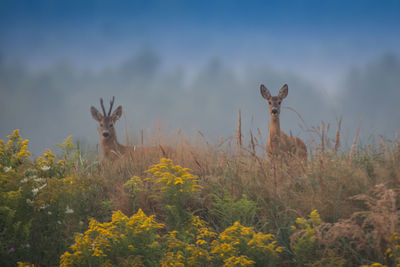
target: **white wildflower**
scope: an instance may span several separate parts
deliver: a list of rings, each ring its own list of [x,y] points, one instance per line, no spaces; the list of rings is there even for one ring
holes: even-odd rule
[[[3,169],[5,173],[6,171],[6,173],[12,170],[12,169],[11,165],[10,167],[5,166]]]
[[[74,212],[73,209],[69,208],[69,206],[67,205],[65,213],[68,214],[70,214]]]
[[[40,188],[35,188],[31,190],[33,191],[32,192],[34,196],[38,193],[39,189]]]
[[[50,169],[50,166],[44,165],[40,168],[42,169],[40,170],[47,171]]]
[[[61,221],[58,220],[57,223],[60,224],[61,224]]]
[[[33,204],[33,201],[30,199],[26,199],[26,203],[29,204]]]
[[[48,211],[48,215],[52,215],[52,212],[50,211]]]
[[[37,188],[32,189],[32,192],[34,196],[40,191],[38,190],[40,190],[47,186],[47,183],[46,183],[41,186]]]
[[[20,181],[21,183],[25,183],[29,181],[29,178],[25,177],[27,178],[25,178]]]
[[[31,179],[35,178],[37,177],[36,173],[37,175],[37,170],[35,169],[30,168],[25,171],[25,176]]]
[[[46,209],[46,208],[50,206],[48,204],[44,204],[40,206],[40,210]]]
[[[33,180],[36,182],[41,182],[46,180],[43,178],[36,178],[36,176]]]

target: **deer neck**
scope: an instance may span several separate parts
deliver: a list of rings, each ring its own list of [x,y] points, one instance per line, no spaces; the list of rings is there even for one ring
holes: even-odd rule
[[[121,146],[118,142],[116,136],[114,136],[114,137],[106,139],[104,138],[102,138],[102,146],[103,154],[107,157],[108,157],[113,153],[112,151],[116,152],[120,152],[120,148]]]
[[[280,137],[280,121],[279,117],[275,117],[271,116],[271,121],[270,125],[269,134],[270,138],[275,138]]]

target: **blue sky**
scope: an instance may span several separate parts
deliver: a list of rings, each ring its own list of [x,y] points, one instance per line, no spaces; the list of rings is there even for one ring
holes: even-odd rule
[[[217,56],[237,65],[267,61],[285,66],[287,61],[300,69],[305,65],[330,65],[336,69],[338,65],[362,62],[379,53],[389,51],[398,50],[400,46],[400,1],[394,1],[200,1],[4,1],[0,3],[0,16],[1,50],[7,60],[25,63],[32,67],[47,66],[57,61],[63,60],[89,68],[99,68],[118,63],[143,47],[149,47],[156,50],[171,64],[182,64],[189,67],[201,64],[203,59],[209,56]]]
[[[137,121],[146,122],[159,119],[164,120],[178,128],[190,128],[194,126],[202,130],[213,129],[215,135],[229,135],[235,127],[235,114],[240,107],[254,127],[266,124],[267,115],[258,91],[260,82],[275,90],[288,81],[290,90],[288,104],[297,108],[310,124],[337,117],[350,106],[347,115],[352,133],[360,118],[370,118],[371,124],[387,119],[387,113],[400,112],[397,108],[388,107],[391,99],[397,99],[400,58],[400,1],[361,0],[357,1],[239,1],[235,0],[227,1],[82,1],[0,0],[0,7],[0,73],[0,96],[8,94],[8,101],[0,101],[0,118],[3,122],[0,136],[6,136],[12,129],[24,125],[26,133],[38,144],[37,151],[46,144],[58,141],[68,133],[92,142],[95,123],[87,113],[88,106],[96,103],[101,95],[106,98],[115,95],[126,108],[127,116],[137,131]],[[385,89],[392,94],[381,100],[380,115],[370,114],[371,106],[363,105],[362,94],[369,95]],[[64,120],[70,124],[52,130],[55,134],[44,139],[43,132],[55,120]],[[169,106],[157,98],[160,108],[152,106],[154,98],[173,91]],[[400,129],[399,121],[385,121],[386,132],[392,134]],[[43,117],[42,125],[32,124],[27,115]],[[298,123],[294,117],[282,124],[285,130]],[[316,102],[328,110],[319,113],[312,109]],[[233,120],[223,126],[218,120],[219,116]],[[11,108],[16,106],[22,106],[19,115]],[[49,116],[47,110],[55,108],[59,111]],[[313,101],[308,102],[301,94],[309,96]],[[204,105],[198,105],[197,99],[203,99]],[[361,105],[353,105],[351,101],[360,101]],[[382,83],[387,87],[374,89]],[[201,112],[205,108],[209,111],[208,115]],[[65,87],[75,93],[64,92]],[[342,99],[350,99],[349,105]]]

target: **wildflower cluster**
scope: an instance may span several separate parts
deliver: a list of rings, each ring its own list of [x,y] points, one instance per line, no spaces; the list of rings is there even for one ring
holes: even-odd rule
[[[58,206],[63,205],[60,203],[64,199],[68,198],[68,196],[72,196],[77,190],[81,189],[85,191],[87,190],[83,188],[77,188],[73,183],[74,177],[67,177],[65,178],[51,178],[43,179],[47,182],[38,187],[36,187],[32,190],[35,196],[34,200],[33,205],[37,210],[45,209],[51,205],[58,203]]]
[[[46,149],[46,151],[42,156],[38,158],[38,166],[44,171],[46,171],[50,169],[50,168],[54,163],[55,156],[50,149]]]
[[[74,173],[72,168],[65,168],[62,163],[56,161],[57,156],[49,149],[36,161],[27,159],[31,154],[28,150],[28,140],[23,140],[17,129],[8,138],[7,142],[0,140],[0,253],[0,265],[5,266],[16,265],[19,260],[19,266],[31,266],[28,262],[40,262],[40,265],[53,266],[58,263],[59,255],[66,250],[71,241],[72,233],[82,229],[80,222],[86,221],[88,216],[92,216],[91,210],[98,212],[100,204],[90,198],[96,198],[99,193],[99,182],[93,176],[82,179]],[[41,255],[46,249],[46,257]],[[56,246],[48,244],[57,244]]]
[[[71,247],[72,253],[66,251],[61,257],[61,266],[99,266],[105,264],[114,264],[119,265],[118,260],[131,258],[137,263],[153,265],[159,260],[157,255],[160,255],[160,248],[158,230],[164,227],[155,221],[154,216],[146,216],[141,209],[135,215],[128,217],[119,210],[113,213],[111,222],[101,223],[93,219],[89,222],[89,229],[83,234],[77,234],[75,237],[75,243]]]
[[[373,263],[369,265],[361,265],[361,267],[389,267],[387,265],[383,265],[380,263]]]
[[[0,140],[0,245],[0,258],[5,264],[9,264],[14,258],[17,252],[23,251],[25,253],[29,252],[27,245],[29,242],[29,237],[32,219],[29,215],[33,211],[27,204],[27,198],[31,198],[32,194],[31,190],[32,188],[30,184],[24,184],[24,180],[29,175],[26,170],[33,166],[26,158],[32,154],[28,150],[28,140],[23,140],[18,130],[14,130],[12,134],[7,136],[8,140],[6,144],[3,140]]]
[[[136,176],[133,176],[123,185],[124,187],[125,188],[132,193],[142,190],[143,186],[143,183],[140,177]]]
[[[244,227],[238,221],[219,235],[205,225],[207,224],[197,217],[193,217],[190,229],[184,232],[172,231],[165,236],[168,245],[167,250],[162,260],[162,266],[207,266],[211,265],[216,266],[273,266],[276,262],[283,248],[277,245],[273,235],[256,232],[252,227]]]
[[[315,257],[317,246],[316,227],[321,224],[321,220],[319,214],[317,210],[313,210],[310,214],[308,219],[301,218],[297,218],[296,221],[297,227],[292,225],[292,228],[295,232],[293,236],[295,237],[293,241],[292,248],[295,255],[295,259],[298,264],[303,265],[314,259]]]
[[[235,222],[233,225],[220,234],[217,240],[213,241],[213,249],[211,252],[217,259],[217,263],[226,266],[249,266],[253,265],[262,266],[269,266],[274,265],[279,255],[282,251],[283,247],[278,246],[272,234],[264,234],[260,232],[255,232],[252,227],[244,227],[239,222]]]
[[[42,156],[37,159],[37,163],[38,171],[40,171],[42,176],[49,177],[56,177],[60,178],[65,177],[68,173],[75,169],[75,167],[79,162],[82,166],[82,160],[80,151],[77,146],[72,143],[72,136],[68,136],[63,142],[55,145],[60,149],[60,153],[56,156],[51,149],[46,149],[46,151]]]
[[[65,172],[65,168],[63,168],[63,160],[60,160],[56,161],[56,155],[50,149],[46,149],[46,152],[41,156],[37,159],[37,168],[42,177],[54,177],[61,178],[66,174]]]
[[[62,168],[64,170],[72,169],[76,167],[77,163],[78,164],[82,165],[83,161],[80,149],[79,149],[78,145],[73,144],[72,137],[73,136],[69,136],[61,143],[55,145],[59,148],[60,148],[62,153],[60,154],[56,163],[58,167]]]
[[[28,151],[28,147],[29,139],[23,140],[18,129],[13,131],[12,135],[7,136],[8,141],[5,145],[4,140],[0,140],[0,173],[5,172],[6,173],[12,171],[20,165],[25,161],[27,157],[31,155],[31,152]]]
[[[17,266],[20,267],[35,267],[35,264],[32,264],[28,262],[17,262]]]
[[[126,191],[128,191],[130,197],[132,202],[131,201],[133,209],[138,207],[138,194],[143,191],[144,191],[144,184],[141,178],[137,176],[133,176],[126,182],[125,182],[123,186]]]
[[[167,249],[161,262],[161,266],[208,266],[213,258],[210,253],[212,240],[218,235],[213,230],[206,226],[206,222],[202,220],[197,216],[193,216],[189,228],[185,231],[171,231],[163,238],[166,239]]]
[[[400,266],[400,237],[399,233],[395,232],[390,236],[390,239],[391,247],[386,250],[386,254],[387,260],[390,264],[391,263],[396,266]]]
[[[174,165],[171,159],[162,158],[160,163],[152,166],[145,172],[151,174],[153,178],[148,178],[144,180],[155,183],[155,190],[160,196],[167,214],[167,222],[169,227],[173,229],[178,229],[190,220],[191,216],[189,205],[192,200],[193,202],[193,194],[201,190],[202,187],[199,184],[199,178],[191,173],[190,169],[182,167],[178,165]]]
[[[152,166],[149,170],[145,172],[150,173],[156,179],[156,183],[160,184],[162,186],[160,190],[162,193],[166,193],[171,195],[171,197],[178,197],[184,194],[190,194],[193,192],[200,191],[202,187],[198,185],[199,181],[198,177],[190,173],[191,171],[190,169],[182,167],[178,165],[174,165],[171,159],[162,158],[160,163]]]

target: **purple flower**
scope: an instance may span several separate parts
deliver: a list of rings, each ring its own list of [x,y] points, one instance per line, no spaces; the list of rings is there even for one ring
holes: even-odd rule
[[[14,248],[10,248],[9,251],[9,253],[14,253],[15,251],[15,249]]]
[[[27,244],[26,247],[29,248],[31,247],[30,244]]]

